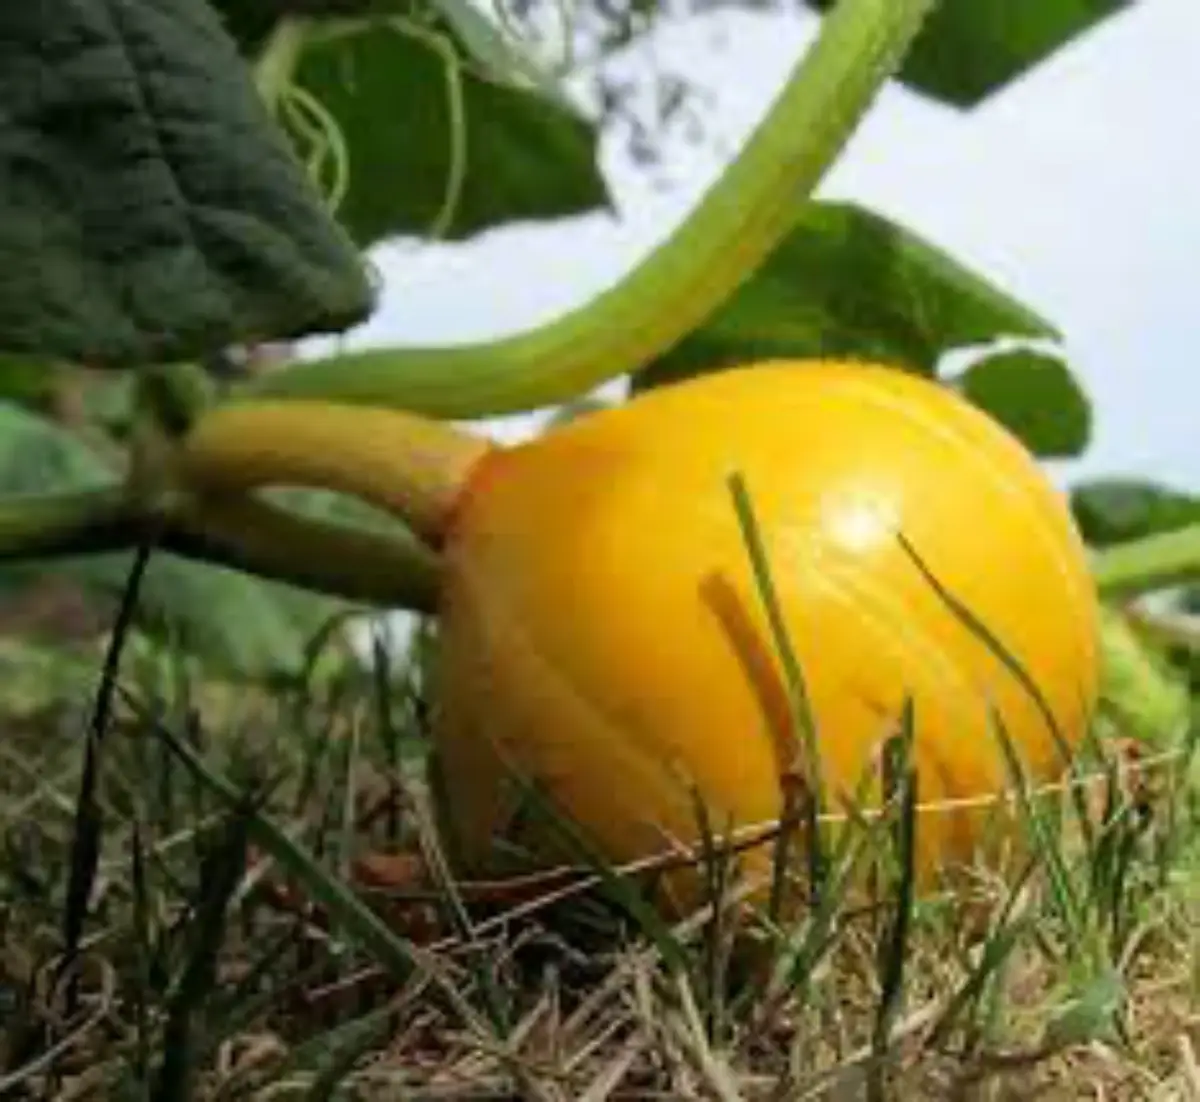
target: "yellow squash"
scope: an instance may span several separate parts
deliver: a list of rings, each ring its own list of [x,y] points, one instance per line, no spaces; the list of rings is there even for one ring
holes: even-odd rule
[[[646,394],[623,406],[583,417],[520,446],[487,450],[475,463],[446,530],[435,731],[450,821],[470,869],[487,869],[492,838],[506,834],[522,793],[507,777],[516,770],[570,813],[613,861],[629,861],[699,837],[694,792],[705,801],[712,825],[761,823],[781,815],[781,778],[794,767],[797,744],[784,679],[729,488],[729,474],[740,471],[750,494],[790,637],[807,680],[828,796],[849,795],[912,700],[921,801],[928,804],[986,796],[1009,783],[988,705],[993,706],[1036,783],[1053,780],[1063,772],[1062,745],[1076,747],[1086,730],[1098,688],[1098,603],[1082,544],[1064,500],[1019,442],[989,417],[940,384],[868,364],[778,362],[730,370]],[[970,860],[981,822],[977,814],[930,810],[918,818],[918,855],[923,882],[950,862]],[[971,611],[1036,684],[1035,695],[952,606],[947,594]],[[678,902],[687,901],[690,882],[674,881]]]

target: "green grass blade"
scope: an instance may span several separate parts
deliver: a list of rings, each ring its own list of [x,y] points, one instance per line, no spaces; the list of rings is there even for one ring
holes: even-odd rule
[[[258,813],[249,819],[249,831],[253,840],[311,895],[313,899],[322,905],[347,935],[361,943],[383,967],[400,980],[406,979],[414,969],[415,951],[406,940],[395,934],[345,885],[327,872],[309,853],[299,846],[267,816]],[[202,761],[185,742],[152,716],[147,716],[159,738],[164,739],[191,773],[207,786],[214,795],[231,807],[237,807],[242,797],[236,788]],[[140,704],[130,699],[131,706],[140,711]]]
[[[218,954],[225,940],[229,904],[246,867],[249,839],[249,825],[257,811],[250,799],[233,809],[228,821],[200,868],[199,885],[191,947],[182,975],[167,1002],[162,1041],[162,1065],[151,1097],[153,1102],[190,1102],[195,1068],[195,1025],[217,983],[216,967]]]
[[[744,477],[735,471],[728,479],[736,514],[751,564],[755,584],[767,615],[775,648],[783,669],[793,727],[799,737],[805,776],[812,789],[812,798],[807,804],[812,810],[808,823],[808,837],[810,864],[810,885],[815,897],[819,893],[826,874],[826,857],[820,822],[826,803],[816,725],[802,668],[792,643],[774,583],[763,539]]]
[[[905,703],[901,721],[901,732],[885,744],[883,758],[883,806],[896,808],[896,819],[891,834],[898,865],[895,902],[890,927],[879,943],[880,996],[872,1036],[873,1059],[867,1094],[871,1102],[882,1102],[885,1096],[884,1071],[891,1030],[901,1005],[915,893],[915,856],[917,829],[918,778],[912,763],[914,720],[913,704],[910,697]]]
[[[124,588],[103,666],[85,746],[85,757],[76,806],[70,868],[63,919],[63,952],[58,976],[68,976],[65,1006],[67,1017],[73,1017],[78,1009],[78,973],[75,967],[99,863],[103,820],[97,791],[102,747],[109,724],[121,656],[132,627],[141,585],[153,547],[152,542],[143,542],[138,548]]]

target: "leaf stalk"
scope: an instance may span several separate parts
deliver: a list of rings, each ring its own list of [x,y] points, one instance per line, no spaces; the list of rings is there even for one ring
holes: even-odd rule
[[[245,398],[307,398],[400,408],[438,418],[472,418],[502,415],[565,402],[606,381],[636,371],[681,339],[728,299],[789,234],[802,207],[841,152],[886,81],[892,76],[937,0],[841,0],[823,20],[817,38],[798,63],[767,115],[690,216],[660,245],[610,290],[541,327],[508,338],[453,347],[386,348],[297,363],[252,381],[239,390]]]

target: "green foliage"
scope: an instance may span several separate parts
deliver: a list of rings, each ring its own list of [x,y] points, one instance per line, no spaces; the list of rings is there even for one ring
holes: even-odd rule
[[[0,20],[0,251],[7,259],[0,272],[0,352],[115,367],[186,358],[239,341],[343,329],[365,318],[373,302],[365,270],[344,236],[325,214],[261,104],[231,41],[206,5],[183,0],[150,0],[136,4],[89,0],[63,8],[37,4],[4,4]]]
[[[771,921],[759,907],[730,905],[746,873],[731,853],[704,854],[730,867],[713,886],[712,908],[670,925],[632,903],[650,899],[654,883],[596,859],[526,897],[498,894],[496,882],[414,883],[397,874],[380,891],[366,891],[360,868],[420,851],[432,866],[444,858],[445,838],[420,816],[416,770],[409,775],[392,824],[386,815],[387,737],[415,747],[424,742],[405,669],[382,669],[380,692],[361,673],[279,694],[210,694],[211,686],[160,667],[144,672],[127,654],[120,672],[122,717],[109,727],[93,795],[104,816],[90,840],[74,833],[78,738],[46,722],[8,727],[0,780],[0,888],[5,920],[0,989],[19,996],[0,1008],[0,1088],[49,1098],[86,1058],[80,1099],[262,1097],[349,1098],[434,1092],[452,1073],[459,1095],[584,1098],[595,1083],[614,1095],[678,1094],[678,1082],[695,1082],[707,1097],[751,1083],[786,1097],[919,1098],[945,1096],[945,1082],[978,1079],[1002,1093],[1113,1079],[1156,1081],[1186,1098],[1186,1069],[1160,1040],[1186,1030],[1191,1006],[1184,989],[1172,997],[1194,928],[1194,805],[1163,806],[1139,829],[1129,794],[1116,785],[1104,800],[1104,833],[1121,853],[1122,874],[1095,894],[1087,937],[1076,939],[1057,914],[1043,853],[1011,886],[981,880],[970,894],[910,898],[904,855],[915,815],[904,751],[885,755],[900,782],[876,826],[861,818],[839,838],[838,875],[818,905]],[[62,872],[92,846],[99,857],[96,904],[79,915],[87,949],[81,984],[85,1013],[104,993],[107,1029],[74,1036],[55,1050],[60,993],[24,999],[62,921]],[[1080,897],[1109,875],[1062,832],[1053,838]],[[510,1025],[496,1023],[489,1007],[494,988],[503,992]],[[1176,838],[1190,846],[1159,866],[1159,847]],[[436,915],[464,906],[463,927]],[[919,735],[919,716],[909,714],[902,738]],[[837,1010],[838,1044],[830,1044],[830,1007]],[[1158,778],[1168,792],[1180,762]]]
[[[0,355],[0,401],[14,402],[36,410],[46,410],[51,404],[58,375],[57,367],[43,364],[32,358],[7,356]]]
[[[560,98],[516,83],[466,57],[456,37],[436,25],[426,27],[394,17],[314,35],[303,48],[294,79],[306,100],[284,93],[282,118],[301,158],[333,157],[329,135],[317,130],[303,102],[318,104],[342,149],[344,184],[335,198],[337,215],[362,247],[401,234],[461,239],[512,221],[562,217],[607,207],[610,199],[596,159],[597,129]]]
[[[246,679],[296,677],[304,667],[306,645],[326,620],[349,607],[346,603],[309,594],[283,584],[261,580],[225,568],[187,561],[166,553],[153,555],[141,587],[137,622],[140,629],[161,644],[197,655],[212,671]],[[51,486],[64,490],[80,490],[110,484],[113,473],[79,437],[48,420],[13,405],[0,403],[0,495],[32,494]],[[115,600],[124,587],[133,557],[131,551],[0,565],[0,595],[53,580],[71,582],[105,603]]]
[[[899,79],[921,94],[959,107],[970,108],[1008,85],[1108,17],[1131,6],[1132,0],[943,0],[917,38],[899,74]],[[811,7],[827,10],[833,0],[808,0]]]
[[[946,352],[1004,337],[1051,338],[1058,334],[1048,321],[908,229],[852,203],[811,202],[803,206],[796,228],[748,281],[708,320],[635,377],[636,390],[761,357],[849,357],[878,360],[929,375]]]
[[[1056,357],[1027,350],[1003,351],[977,361],[955,382],[965,395],[1011,430],[1037,455],[1048,458],[1076,457],[1084,451],[1090,439],[1092,416],[1088,399],[1064,362]]]
[[[460,240],[502,224],[607,209],[611,203],[597,159],[598,127],[570,104],[557,81],[530,62],[512,36],[466,0],[434,0],[401,7],[390,0],[306,0],[301,11],[289,3],[83,0],[52,20],[39,5],[15,5],[0,17],[0,252],[37,261],[8,265],[0,279],[0,493],[29,495],[118,485],[126,444],[142,420],[157,421],[200,370],[191,363],[227,346],[350,326],[370,311],[371,293],[356,249],[399,234]],[[1058,332],[1035,311],[899,224],[851,203],[808,202],[782,245],[712,316],[633,377],[635,390],[760,357],[853,356],[935,376],[947,354],[997,341],[1054,341]],[[250,677],[295,676],[313,631],[352,606],[218,568],[156,553],[143,585],[140,626],[158,640],[200,655],[213,669]],[[942,0],[900,73],[911,88],[966,105],[997,89],[1121,5],[1118,0]],[[1077,456],[1088,443],[1092,414],[1067,365],[1049,354],[1020,349],[983,357],[952,382],[1044,456]],[[1080,488],[1073,500],[1086,535],[1098,544],[1178,527],[1197,518],[1192,500],[1156,488],[1109,482]],[[0,593],[60,576],[109,603],[125,582],[128,551],[0,567]],[[302,512],[374,527],[380,519],[347,503],[299,493],[288,501]],[[74,386],[78,364],[144,367],[137,385]],[[66,386],[98,449],[50,419]],[[197,408],[217,392],[202,379]]]
[[[46,419],[18,406],[0,401],[0,492],[8,494],[36,493],[50,486],[65,490],[93,488],[111,482],[112,475],[95,452],[77,437]]]
[[[1053,326],[1028,307],[903,226],[851,203],[808,202],[793,233],[732,298],[703,324],[632,379],[634,392],[764,357],[870,359],[931,376],[948,353],[1005,338],[1047,339],[1059,336]],[[1078,455],[1087,445],[1091,426],[1091,406],[1064,363],[1047,354],[1015,349],[978,360],[956,383],[970,398],[1017,434],[1035,453],[1046,457]]]
[[[1128,477],[1110,477],[1083,482],[1072,489],[1071,503],[1077,521],[1086,539],[1096,547],[1104,547],[1147,536],[1179,529],[1200,521],[1200,499],[1191,494],[1144,479]]]

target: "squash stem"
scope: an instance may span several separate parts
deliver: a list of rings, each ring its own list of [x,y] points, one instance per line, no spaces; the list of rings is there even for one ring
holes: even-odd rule
[[[209,411],[195,424],[177,452],[174,472],[181,488],[199,496],[231,498],[268,486],[314,487],[352,495],[406,521],[417,536],[436,548],[441,542],[460,493],[478,462],[495,447],[491,442],[442,423],[397,410],[358,407],[327,402],[280,402],[234,403]]]
[[[439,577],[437,556],[408,532],[374,533],[304,517],[250,497],[195,499],[182,495],[173,500],[154,503],[130,498],[120,485],[66,494],[0,498],[0,563],[39,563],[49,569],[53,560],[96,554],[129,552],[149,528],[157,530],[159,550],[354,601],[424,613],[436,611]]]
[[[312,591],[380,607],[429,614],[436,612],[439,587],[438,559],[412,535],[376,533],[299,516],[269,503],[248,496],[232,498],[209,498],[187,503],[171,518],[163,542],[164,548],[188,558],[228,567],[266,579],[286,582]]]
[[[138,509],[128,501],[122,487],[112,486],[74,492],[45,495],[16,495],[0,499],[0,562],[105,552],[127,548],[137,541],[133,531],[139,522]]]

